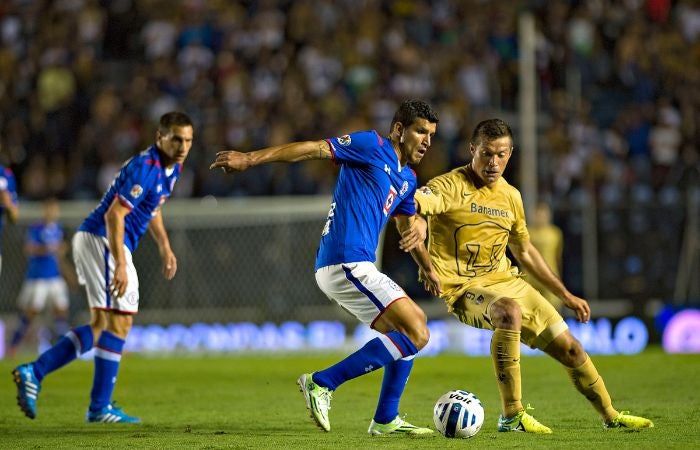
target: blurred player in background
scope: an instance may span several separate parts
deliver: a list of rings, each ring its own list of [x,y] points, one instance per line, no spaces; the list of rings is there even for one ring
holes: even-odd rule
[[[523,279],[506,255],[506,246],[510,249],[518,262],[560,298],[564,305],[573,311],[580,323],[590,320],[590,308],[586,301],[572,294],[552,271],[530,241],[520,192],[503,179],[502,175],[513,152],[513,137],[510,127],[499,118],[479,122],[473,133],[469,147],[472,157],[470,164],[434,178],[417,191],[415,198],[419,213],[428,217],[428,248],[434,268],[441,282],[442,294],[450,312],[465,324],[494,331],[491,343],[491,352],[502,403],[502,413],[498,421],[498,430],[548,434],[552,431],[526,412],[521,400],[520,341],[550,355],[565,367],[575,386],[590,402],[602,418],[606,427],[638,429],[654,426],[650,420],[620,412],[614,408],[602,378],[581,345],[571,334],[562,317],[546,299]],[[407,251],[425,238],[425,220],[418,218],[416,227],[404,232],[399,246]]]
[[[0,237],[1,239],[4,222],[5,214],[10,222],[14,223],[18,220],[19,212],[17,190],[16,181],[13,173],[11,169],[0,164]],[[0,247],[0,271],[2,267],[2,259],[1,244]]]
[[[374,266],[376,251],[381,230],[391,216],[395,217],[398,229],[403,232],[413,226],[415,211],[413,198],[417,184],[416,177],[409,164],[418,164],[428,150],[439,120],[427,103],[416,100],[402,102],[394,116],[389,136],[383,137],[375,131],[362,131],[332,139],[291,143],[246,153],[232,151],[220,152],[210,168],[223,168],[226,172],[241,171],[257,165],[274,162],[294,162],[315,159],[331,159],[341,166],[330,209],[322,234],[315,265],[317,284],[326,295],[361,321],[382,334],[342,361],[321,371],[301,375],[297,382],[313,418],[322,430],[330,431],[329,410],[333,392],[344,382],[383,367],[384,375],[378,405],[368,431],[372,435],[395,433],[414,434],[430,434],[433,430],[415,426],[403,420],[398,413],[399,402],[412,367],[415,354],[428,343],[429,333],[424,312],[398,285]],[[431,268],[426,249],[419,245],[411,253],[427,277],[427,282],[437,296],[439,283]]]
[[[126,162],[96,208],[84,221],[73,238],[73,254],[79,281],[85,285],[91,313],[90,323],[71,330],[54,346],[32,363],[18,366],[13,372],[19,406],[26,416],[32,419],[36,417],[36,403],[43,378],[92,348],[95,341],[95,368],[90,405],[86,417],[87,422],[113,422],[136,423],[141,419],[128,415],[113,405],[111,397],[115,384],[124,345],[139,305],[138,276],[132,261],[132,254],[147,228],[157,243],[162,262],[162,271],[166,279],[173,279],[178,266],[162,218],[161,206],[171,194],[193,142],[193,126],[190,118],[181,112],[170,112],[161,117],[154,144]]]
[[[560,277],[562,266],[563,242],[563,233],[561,229],[552,223],[552,216],[551,209],[546,202],[538,202],[535,208],[532,224],[528,225],[528,230],[530,237],[530,241],[534,247],[538,250],[545,262],[555,276]],[[527,276],[526,281],[541,293],[543,297],[549,301],[555,308],[558,312],[562,313],[563,309],[563,302],[552,292],[534,275],[525,269],[523,271]]]
[[[18,326],[12,336],[8,351],[10,358],[15,355],[33,320],[47,305],[51,306],[54,320],[53,331],[55,336],[61,336],[68,331],[68,315],[69,301],[68,286],[64,278],[64,274],[70,276],[65,259],[67,251],[67,245],[64,240],[64,232],[57,220],[60,213],[60,207],[57,199],[51,198],[44,201],[42,208],[42,219],[29,227],[26,234],[25,253],[28,258],[26,277],[18,298],[19,314]]]

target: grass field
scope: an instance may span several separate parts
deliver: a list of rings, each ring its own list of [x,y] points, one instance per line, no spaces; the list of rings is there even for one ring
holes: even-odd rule
[[[641,449],[700,448],[700,355],[667,355],[655,348],[635,356],[603,356],[593,357],[618,407],[654,419],[655,428],[638,432],[603,429],[596,413],[571,385],[564,370],[547,357],[522,357],[524,400],[537,408],[532,414],[555,431],[553,435],[539,436],[517,433],[499,433],[494,429],[500,407],[490,359],[450,355],[417,359],[400,409],[412,423],[432,426],[432,406],[440,394],[459,387],[476,393],[484,403],[486,418],[482,430],[470,440],[449,440],[438,435],[424,438],[390,437],[370,437],[366,431],[373,414],[382,370],[346,383],[335,393],[331,413],[332,431],[326,434],[315,427],[306,412],[301,395],[294,384],[299,373],[321,368],[335,361],[340,355],[253,356],[249,355],[214,356],[148,357],[132,354],[124,357],[115,397],[128,413],[142,417],[142,425],[84,424],[92,372],[92,362],[77,361],[44,379],[37,420],[26,419],[17,408],[10,371],[19,361],[0,361],[0,448],[140,448],[343,449],[374,448],[403,449],[442,448],[544,448],[589,449],[594,448]]]

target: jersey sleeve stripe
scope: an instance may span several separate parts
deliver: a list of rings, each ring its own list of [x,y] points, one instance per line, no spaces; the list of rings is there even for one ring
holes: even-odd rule
[[[326,139],[326,141],[329,145],[332,156],[332,160],[335,164],[336,162],[335,149],[333,144],[331,140],[330,139]]]
[[[131,211],[132,211],[134,207],[132,203],[127,200],[126,198],[119,194],[115,194],[115,196],[121,204],[127,208]]]

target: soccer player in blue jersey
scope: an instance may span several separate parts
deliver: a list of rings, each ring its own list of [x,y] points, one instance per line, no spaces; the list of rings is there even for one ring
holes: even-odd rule
[[[6,214],[9,221],[13,223],[17,221],[19,214],[17,191],[16,182],[14,175],[11,169],[0,164],[0,236],[2,235],[2,231],[4,224],[4,218]],[[0,271],[2,266],[1,244],[0,246]]]
[[[84,221],[73,238],[73,255],[79,281],[86,286],[88,302],[91,309],[90,323],[71,330],[34,362],[18,366],[13,372],[19,406],[26,416],[32,419],[36,417],[36,403],[43,378],[92,348],[95,342],[95,366],[90,405],[86,417],[87,422],[108,422],[138,423],[141,419],[128,415],[112,403],[112,395],[126,337],[130,330],[139,305],[138,276],[132,261],[132,254],[147,228],[157,244],[162,262],[162,272],[166,279],[173,279],[177,269],[176,258],[170,247],[169,240],[162,218],[161,206],[171,194],[193,142],[193,127],[191,119],[182,112],[170,112],[161,117],[154,144],[130,159],[124,164],[99,204]]]
[[[43,202],[43,215],[41,220],[31,225],[27,231],[25,249],[28,259],[26,277],[18,298],[19,314],[18,326],[12,336],[8,350],[8,355],[14,356],[20,344],[27,332],[33,319],[44,309],[47,304],[51,306],[53,311],[55,335],[61,336],[68,330],[67,319],[69,302],[68,287],[62,275],[66,250],[63,229],[57,221],[60,209],[57,199],[49,198]]]
[[[416,213],[413,199],[416,187],[416,175],[408,164],[418,164],[429,149],[439,118],[427,103],[417,100],[409,100],[402,103],[394,115],[389,136],[381,136],[375,131],[362,131],[331,139],[290,143],[246,153],[227,151],[219,153],[211,168],[223,168],[226,172],[241,171],[260,164],[275,162],[294,162],[313,159],[331,159],[341,167],[318,250],[315,265],[317,283],[325,294],[361,321],[382,334],[342,361],[321,371],[301,375],[297,382],[313,419],[325,432],[330,430],[329,412],[332,393],[344,382],[383,367],[384,376],[377,408],[368,432],[374,436],[392,433],[417,434],[432,434],[432,429],[414,426],[400,418],[398,411],[399,401],[411,370],[415,354],[428,343],[429,333],[424,312],[398,285],[374,266],[380,232],[391,216],[395,217],[398,229],[404,231],[411,228]],[[436,295],[439,291],[439,283],[428,258],[425,247],[416,249],[411,253],[427,277],[430,290]]]

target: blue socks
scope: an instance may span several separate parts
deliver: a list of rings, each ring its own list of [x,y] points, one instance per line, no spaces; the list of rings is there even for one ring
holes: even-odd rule
[[[386,334],[371,340],[357,351],[338,363],[324,370],[314,373],[312,377],[314,382],[333,391],[342,383],[385,366],[393,362],[416,354],[418,350],[408,337],[398,331],[392,331]],[[406,374],[406,379],[410,371],[411,363]],[[405,379],[402,384],[405,385]],[[400,390],[403,391],[403,385]]]
[[[125,340],[105,330],[101,334],[96,346],[95,355],[95,368],[91,398],[90,411],[99,411],[110,403],[116,380]]]
[[[19,314],[19,323],[17,328],[13,334],[10,343],[10,347],[17,347],[22,340],[26,334],[29,327],[30,321],[28,317],[24,314]]]
[[[72,361],[78,356],[90,350],[93,346],[93,335],[90,325],[83,325],[70,331],[60,338],[58,342],[52,347],[41,355],[33,364],[35,377],[41,382],[46,375],[62,367]]]
[[[390,422],[396,418],[399,414],[398,410],[400,399],[405,387],[413,365],[414,356],[410,356],[387,364],[384,368],[384,373],[382,385],[378,403],[374,418],[375,423],[385,424]]]
[[[95,354],[95,366],[90,409],[94,411],[99,410],[110,404],[123,349],[125,341],[117,336],[103,329],[97,343]],[[62,367],[73,360],[79,355],[89,351],[93,346],[93,334],[89,325],[84,325],[68,332],[52,347],[41,355],[34,363],[34,373],[40,383],[46,375]]]

